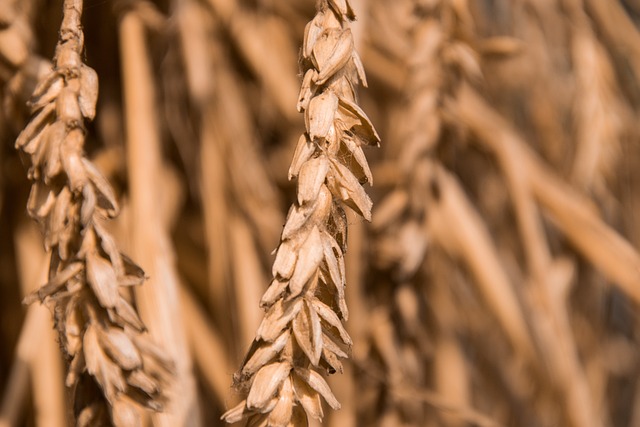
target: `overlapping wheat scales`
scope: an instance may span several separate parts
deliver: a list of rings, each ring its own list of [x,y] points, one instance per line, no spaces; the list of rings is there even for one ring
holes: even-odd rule
[[[324,367],[330,374],[342,370],[340,358],[347,357],[352,341],[341,322],[349,318],[344,292],[345,280],[346,220],[342,205],[348,206],[370,221],[372,202],[361,185],[373,179],[362,149],[362,145],[378,145],[379,138],[369,119],[356,102],[355,87],[358,82],[366,84],[362,63],[354,47],[353,37],[347,24],[356,17],[348,1],[323,1],[318,4],[317,15],[306,25],[301,62],[304,73],[297,109],[304,114],[306,132],[299,138],[288,173],[289,179],[297,178],[297,201],[290,207],[272,269],[273,281],[260,302],[266,314],[256,333],[256,338],[240,370],[234,377],[235,386],[248,388],[247,398],[222,416],[228,422],[235,422],[245,418],[257,425],[305,425],[307,416],[321,421],[323,414],[320,397],[333,409],[339,409],[340,405],[318,370]]]
[[[99,79],[95,71],[83,63],[84,36],[81,28],[82,0],[66,0],[53,69],[38,84],[30,102],[33,117],[16,141],[16,148],[27,155],[29,177],[33,183],[27,207],[30,215],[40,223],[45,239],[45,246],[51,253],[48,283],[26,298],[28,304],[39,300],[52,307],[63,350],[70,362],[66,385],[76,391],[76,413],[78,425],[94,425],[106,416],[117,426],[139,425],[138,414],[131,403],[136,402],[156,411],[163,409],[164,388],[171,378],[172,362],[146,337],[144,326],[131,302],[123,296],[122,288],[139,285],[145,280],[144,272],[125,255],[120,252],[113,238],[105,227],[105,221],[117,215],[118,205],[110,184],[84,155],[85,123],[95,118]],[[96,382],[103,394],[88,401],[83,391]]]

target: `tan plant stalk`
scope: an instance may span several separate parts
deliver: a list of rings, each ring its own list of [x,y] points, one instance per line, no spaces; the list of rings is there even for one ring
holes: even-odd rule
[[[5,1],[0,4],[0,76],[2,111],[3,122],[0,126],[3,131],[5,127],[18,132],[29,117],[24,117],[25,106],[39,78],[50,70],[51,63],[33,52],[34,35],[29,23],[32,19],[34,5],[32,0],[24,0],[19,3],[15,1]]]
[[[170,426],[193,427],[200,425],[200,414],[182,312],[179,303],[179,288],[181,284],[174,266],[174,254],[168,231],[180,205],[178,183],[172,184],[169,166],[165,164],[162,154],[160,133],[154,108],[156,99],[152,69],[145,30],[145,21],[154,10],[149,3],[138,2],[140,8],[125,10],[121,15],[119,25],[120,47],[123,81],[126,133],[126,152],[129,192],[131,252],[148,273],[150,277],[148,282],[135,290],[138,311],[156,342],[162,345],[166,353],[175,363],[175,379],[164,390],[170,402],[162,413],[153,415],[152,424],[157,427]],[[158,191],[158,182],[162,183],[162,192]]]
[[[625,125],[630,118],[624,104],[621,100],[613,66],[605,48],[595,35],[582,0],[564,0],[563,5],[567,10],[572,21],[571,55],[573,60],[578,88],[575,103],[577,147],[572,172],[573,181],[584,188],[592,189],[602,199],[613,199],[607,186],[607,181],[611,181],[621,150],[621,141]]]
[[[35,90],[30,104],[34,116],[15,142],[17,147],[26,157],[29,167],[29,178],[34,181],[28,203],[29,214],[40,223],[45,237],[45,248],[51,252],[48,283],[25,299],[29,303],[39,300],[52,306],[62,348],[70,363],[66,384],[74,389],[77,425],[94,425],[111,422],[118,426],[139,425],[133,401],[155,410],[161,410],[164,385],[170,380],[171,364],[144,334],[145,329],[134,306],[121,293],[120,288],[142,284],[145,274],[136,264],[120,252],[113,238],[105,227],[105,221],[117,215],[118,209],[114,193],[108,182],[84,155],[83,148],[86,133],[85,122],[94,119],[98,90],[97,73],[82,62],[83,34],[81,28],[82,0],[65,0],[62,24],[52,71],[42,79]],[[91,392],[97,387],[103,394]]]
[[[464,86],[456,105],[456,114],[478,138],[478,142],[493,152],[503,165],[515,164],[519,166],[508,173],[512,182],[518,180],[519,188],[513,193],[530,200],[531,209],[518,209],[520,223],[539,221],[533,202],[537,202],[555,225],[585,258],[589,259],[593,265],[602,269],[602,273],[633,300],[638,301],[638,289],[640,257],[633,247],[621,236],[600,219],[588,200],[584,199],[546,166],[519,136],[473,89]],[[535,308],[533,320],[553,379],[561,389],[565,396],[564,410],[569,424],[577,426],[590,426],[607,425],[606,416],[595,403],[571,329],[570,318],[566,310],[571,281],[571,273],[562,273],[563,264],[558,260],[552,260],[547,244],[543,241],[537,251],[542,252],[543,264],[539,267],[531,266],[533,279],[538,281],[538,286],[532,290],[532,304]]]
[[[64,365],[59,352],[58,338],[49,312],[45,306],[31,305],[28,312],[36,312],[31,316],[37,319],[35,329],[31,328],[31,338],[24,337],[24,341],[31,341],[31,344],[25,343],[24,353],[17,353],[18,359],[15,364],[26,363],[28,367],[28,375],[31,383],[32,397],[34,404],[38,409],[36,415],[36,425],[45,424],[52,427],[66,427],[69,423],[66,418],[64,384]],[[46,279],[47,275],[46,254],[42,246],[42,238],[34,224],[25,222],[16,229],[16,250],[20,275],[22,295],[28,295],[40,286]]]
[[[330,373],[343,370],[339,358],[346,358],[352,342],[342,323],[348,316],[344,293],[345,279],[344,258],[347,227],[343,205],[348,206],[370,221],[372,204],[361,184],[373,180],[361,145],[378,145],[379,138],[369,119],[356,103],[355,86],[358,82],[366,83],[362,64],[354,48],[353,39],[348,23],[356,17],[348,1],[323,0],[317,3],[317,14],[306,27],[301,61],[304,76],[297,109],[304,113],[306,132],[300,137],[289,172],[289,178],[298,177],[297,200],[289,211],[272,269],[273,281],[261,300],[261,305],[267,312],[257,331],[257,336],[240,370],[234,377],[235,386],[249,388],[247,398],[222,416],[230,424],[248,417],[250,425],[293,426],[307,425],[308,416],[321,421],[323,414],[320,396],[334,409],[341,407],[319,371],[322,367]]]
[[[0,77],[5,80],[16,70],[23,66],[31,54],[30,49],[32,34],[24,14],[17,10],[15,2],[11,1],[4,1],[0,6],[0,57],[3,61],[3,65],[0,69]]]

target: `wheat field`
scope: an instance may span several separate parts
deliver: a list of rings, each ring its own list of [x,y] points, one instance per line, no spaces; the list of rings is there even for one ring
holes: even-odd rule
[[[0,427],[134,426],[527,427],[640,427],[640,124],[640,1],[625,0],[0,0]]]

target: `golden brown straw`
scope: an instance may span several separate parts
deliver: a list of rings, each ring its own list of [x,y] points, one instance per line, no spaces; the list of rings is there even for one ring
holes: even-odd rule
[[[50,314],[45,306],[31,305],[27,314],[29,321],[25,321],[24,329],[21,334],[21,343],[16,347],[17,355],[15,364],[19,367],[22,362],[27,364],[33,392],[32,396],[34,404],[40,409],[36,415],[36,422],[54,427],[63,427],[69,424],[65,411],[64,374],[62,358],[60,354],[57,335]],[[47,275],[46,255],[42,247],[40,234],[33,223],[25,223],[15,230],[18,236],[16,248],[20,272],[22,295],[28,295],[46,281]]]
[[[203,426],[235,421],[240,425],[415,427],[511,426],[632,427],[640,422],[640,316],[636,315],[640,298],[640,127],[634,117],[640,109],[640,0],[267,0],[116,0],[64,1],[0,0],[0,157],[0,424]],[[367,65],[368,90],[355,90],[364,80],[361,61]],[[384,150],[367,150],[382,139]],[[23,307],[20,300],[45,302]],[[376,187],[363,189],[375,175]]]
[[[131,201],[131,225],[132,253],[143,266],[150,277],[144,285],[135,289],[138,309],[153,338],[166,349],[166,356],[174,361],[175,379],[162,390],[169,396],[170,402],[163,413],[153,415],[154,426],[198,426],[200,417],[191,363],[179,299],[179,281],[174,267],[174,258],[168,235],[169,221],[178,198],[171,195],[170,188],[162,159],[160,139],[156,118],[153,76],[147,54],[144,22],[140,10],[131,10],[124,13],[120,22],[120,39],[125,93],[124,102],[126,117],[127,156]],[[165,180],[162,192],[158,191],[157,179]]]

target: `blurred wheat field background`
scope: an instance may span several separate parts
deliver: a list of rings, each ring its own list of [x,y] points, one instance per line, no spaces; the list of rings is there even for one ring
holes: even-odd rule
[[[0,1],[0,426],[221,426],[225,425],[276,426],[413,426],[640,427],[640,191],[640,2],[633,0],[19,0]]]

